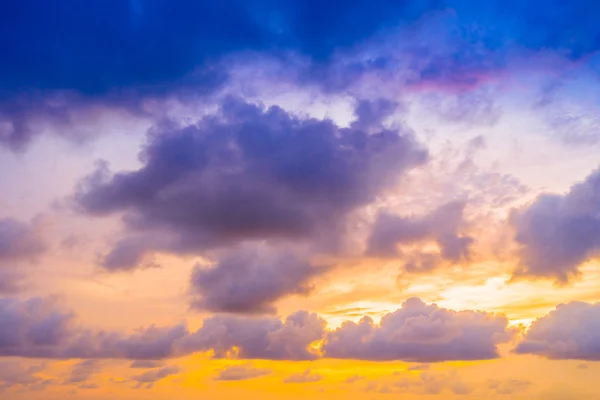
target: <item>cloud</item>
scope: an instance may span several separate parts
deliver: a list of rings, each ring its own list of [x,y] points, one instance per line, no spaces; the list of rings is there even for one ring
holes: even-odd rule
[[[366,391],[384,393],[409,393],[435,395],[448,391],[457,395],[465,395],[469,394],[474,390],[473,386],[463,381],[462,377],[454,370],[448,373],[434,372],[430,372],[426,371],[417,376],[395,373],[393,379],[382,379],[375,381],[370,381],[366,386]]]
[[[311,360],[319,358],[317,351],[309,347],[311,344],[323,338],[326,322],[315,314],[304,311],[299,311],[282,320],[275,318],[253,318],[229,316],[214,316],[205,320],[202,328],[190,336],[184,345],[189,349],[206,350],[212,349],[216,357],[224,357],[229,354],[242,359],[300,360]]]
[[[180,357],[198,352],[210,352],[216,358],[287,360],[301,361],[322,358],[357,359],[379,361],[400,360],[416,362],[431,362],[455,360],[475,360],[498,358],[497,345],[508,341],[515,335],[515,330],[507,327],[507,320],[504,316],[478,311],[454,311],[441,308],[434,304],[427,305],[417,298],[406,300],[402,308],[383,317],[379,325],[375,325],[369,317],[365,317],[358,323],[347,321],[335,330],[328,330],[325,320],[314,313],[299,310],[285,318],[217,315],[206,318],[198,330],[190,332],[184,324],[163,327],[153,326],[137,330],[131,333],[88,329],[79,324],[74,313],[62,310],[53,299],[32,299],[25,301],[13,299],[0,299],[0,355],[31,358],[68,359],[85,359],[73,369],[72,382],[84,380],[95,370],[95,359],[121,359],[136,360],[131,366],[159,369],[158,360]],[[153,361],[150,365],[141,361]]]
[[[130,368],[139,369],[145,369],[158,368],[163,366],[163,363],[159,361],[151,360],[135,360],[131,363]]]
[[[239,365],[235,366],[229,366],[221,370],[218,375],[213,379],[219,381],[235,381],[252,379],[270,374],[272,371],[268,369],[264,369],[256,368],[251,365]]]
[[[561,304],[548,314],[536,320],[527,331],[523,339],[516,347],[516,352],[520,354],[535,354],[552,359],[572,359],[594,361],[600,360],[600,303],[592,304],[580,302],[572,302],[565,304]]]
[[[25,260],[31,260],[42,253],[46,247],[42,239],[39,226],[38,221],[34,220],[29,224],[24,223],[11,218],[0,219],[0,262],[4,263]]]
[[[12,295],[22,290],[25,285],[25,278],[24,267],[35,260],[46,251],[47,247],[42,234],[41,219],[39,218],[33,220],[29,223],[25,223],[11,218],[0,219],[0,294],[5,295]]]
[[[455,311],[441,308],[434,304],[427,305],[417,298],[411,298],[405,302],[399,310],[385,315],[377,326],[370,317],[364,317],[359,323],[344,322],[340,328],[327,333],[322,349],[325,357],[383,361],[396,360],[419,362],[433,362],[455,360],[478,360],[499,358],[497,344],[509,341],[514,333],[508,326],[507,317],[478,311]]]
[[[13,387],[24,387],[30,390],[44,390],[49,385],[55,381],[52,380],[45,380],[37,374],[43,370],[44,366],[25,366],[22,362],[14,360],[0,360],[0,392]]]
[[[312,291],[311,278],[327,271],[327,267],[313,266],[306,257],[291,251],[269,249],[263,246],[246,246],[227,250],[216,264],[207,268],[197,265],[194,269],[191,279],[191,292],[193,296],[192,308],[214,312],[247,313],[273,313],[275,309],[272,303],[281,298],[291,295],[307,295]]]
[[[600,251],[600,172],[598,168],[583,181],[572,186],[568,193],[561,195],[542,194],[531,204],[521,209],[514,210],[511,219],[511,224],[515,231],[515,239],[520,247],[519,253],[520,265],[514,272],[514,277],[539,277],[552,278],[558,283],[564,284],[580,275],[579,266],[597,255]]]
[[[218,115],[205,117],[196,124],[181,128],[168,128],[151,136],[143,156],[144,165],[140,170],[110,175],[104,166],[83,181],[75,197],[82,210],[92,215],[104,215],[122,211],[130,234],[125,241],[137,244],[124,250],[119,243],[103,262],[107,270],[125,270],[134,268],[144,253],[154,249],[182,253],[192,253],[249,240],[261,239],[302,241],[311,240],[323,246],[334,246],[344,228],[345,218],[353,211],[368,204],[391,187],[405,171],[426,161],[428,155],[410,136],[386,129],[371,133],[351,128],[341,128],[329,120],[303,119],[294,116],[277,107],[265,108],[234,99],[222,102]]]
[[[488,388],[494,391],[498,394],[503,395],[512,395],[523,392],[529,389],[533,384],[532,382],[526,380],[518,379],[512,379],[502,380],[490,379],[488,382]]]
[[[381,1],[368,5],[355,1],[351,3],[335,1],[325,6],[315,1],[285,4],[266,0],[256,1],[251,6],[240,0],[226,0],[217,4],[203,4],[190,0],[183,0],[171,6],[163,0],[127,1],[112,0],[108,1],[92,0],[83,4],[71,4],[52,7],[40,0],[27,0],[21,3],[4,7],[0,20],[0,26],[11,26],[11,32],[0,30],[0,44],[6,61],[0,68],[0,142],[16,150],[23,150],[34,136],[41,134],[41,130],[32,127],[31,120],[40,119],[63,128],[68,123],[71,109],[107,105],[141,114],[148,99],[191,98],[214,94],[227,85],[233,57],[250,53],[284,60],[298,57],[312,65],[327,69],[333,55],[343,49],[349,49],[381,30],[400,24],[411,23],[431,9],[439,8],[441,2],[437,0],[410,6]],[[46,61],[43,69],[38,62],[39,58]],[[361,22],[359,27],[355,22],[358,18]]]
[[[455,262],[468,261],[470,257],[470,247],[475,238],[460,233],[466,225],[463,216],[465,203],[457,201],[444,204],[429,214],[422,216],[415,216],[403,217],[384,212],[380,213],[375,223],[367,243],[367,253],[376,256],[398,257],[403,255],[397,246],[418,243],[423,243],[427,241],[435,241],[440,249],[440,254],[420,253],[408,258],[405,268],[410,271],[429,271],[436,267],[440,260]]]
[[[73,368],[69,376],[65,382],[67,384],[78,384],[89,380],[92,375],[98,371],[98,364],[97,360],[86,360],[76,364]]]
[[[181,371],[179,367],[175,366],[168,366],[158,369],[153,369],[131,377],[130,380],[137,382],[136,388],[141,388],[142,386],[146,389],[151,389],[155,383],[169,376],[176,375]]]
[[[25,301],[14,299],[0,298],[0,344],[0,356],[14,356],[31,358],[78,359],[110,359],[157,360],[181,356],[197,352],[213,351],[216,358],[233,355],[235,349],[239,358],[287,360],[307,360],[319,358],[317,352],[308,347],[323,337],[326,324],[324,320],[316,315],[303,311],[296,312],[282,321],[278,318],[253,318],[229,316],[215,316],[205,319],[202,328],[190,333],[184,324],[164,327],[152,326],[129,333],[88,329],[80,325],[75,314],[61,309],[55,300],[35,298]],[[74,370],[76,376],[81,377],[95,365],[93,361],[87,361]]]
[[[323,377],[321,374],[311,373],[310,369],[308,369],[301,373],[293,374],[287,377],[282,381],[285,383],[311,383],[320,381]]]
[[[429,370],[430,368],[430,364],[415,364],[410,366],[406,369],[409,371],[414,371]]]

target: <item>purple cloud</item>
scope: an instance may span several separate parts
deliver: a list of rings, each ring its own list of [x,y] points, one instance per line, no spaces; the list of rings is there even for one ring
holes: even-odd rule
[[[310,360],[317,359],[320,355],[309,346],[323,337],[327,323],[315,314],[304,311],[299,311],[282,320],[275,318],[262,318],[256,319],[244,317],[224,316],[214,316],[205,320],[202,328],[188,338],[183,345],[185,350],[213,350],[216,357],[225,357],[236,348],[237,352],[232,355],[244,359],[301,360]]]
[[[197,352],[211,352],[215,358],[263,359],[274,360],[314,360],[322,357],[359,359],[379,361],[398,360],[417,362],[490,359],[498,357],[497,345],[509,341],[515,333],[504,316],[478,311],[454,311],[441,308],[434,304],[427,305],[417,298],[406,300],[401,309],[386,315],[377,326],[368,316],[358,323],[344,322],[339,329],[328,330],[324,319],[313,313],[299,311],[282,320],[275,317],[256,318],[228,315],[217,315],[205,319],[201,328],[191,333],[184,325],[165,327],[153,326],[130,333],[92,330],[80,326],[72,313],[63,311],[51,300],[34,299],[23,302],[0,298],[0,355],[33,358],[76,359],[121,359],[154,361],[188,355]],[[73,369],[72,381],[85,380],[95,369],[95,361],[84,361]],[[160,367],[155,363],[137,366]],[[321,348],[313,346],[323,340]]]
[[[358,323],[346,322],[339,328],[326,334],[322,350],[326,357],[384,361],[391,360],[401,360],[415,362],[433,362],[455,360],[472,360],[491,359],[499,357],[496,345],[509,341],[513,333],[508,327],[508,321],[506,317],[478,311],[454,311],[441,308],[434,304],[427,305],[417,298],[412,298],[403,303],[402,308],[383,317],[377,326],[370,317],[365,317]]]
[[[0,219],[0,262],[12,262],[24,260],[29,260],[39,255],[44,251],[46,247],[41,237],[39,230],[36,226],[35,221],[30,224],[20,222],[11,218]]]
[[[111,176],[106,169],[99,169],[84,181],[76,195],[76,199],[82,210],[94,216],[122,212],[130,234],[125,247],[118,243],[103,264],[109,270],[133,269],[143,254],[154,249],[182,253],[191,253],[253,239],[271,239],[335,241],[349,213],[369,203],[393,184],[408,169],[426,161],[427,153],[408,136],[396,131],[385,130],[369,133],[359,129],[339,127],[329,120],[303,119],[294,116],[277,107],[267,109],[232,99],[222,104],[218,115],[203,118],[196,124],[181,128],[166,128],[152,135],[142,157],[145,166],[136,171],[119,173]]]
[[[268,369],[263,369],[254,367],[251,365],[239,365],[235,366],[229,366],[219,371],[218,375],[213,379],[219,381],[235,381],[252,379],[270,374],[272,371]]]
[[[136,388],[144,387],[146,389],[151,389],[155,383],[170,376],[178,374],[181,371],[179,367],[175,366],[168,366],[158,369],[153,369],[131,377],[131,380],[137,383]]]
[[[310,369],[308,369],[301,373],[293,374],[287,377],[282,381],[285,383],[311,383],[320,381],[323,377],[321,374],[312,373]]]
[[[376,221],[368,241],[367,251],[370,255],[393,257],[403,256],[396,246],[403,244],[410,244],[428,241],[436,241],[441,251],[439,255],[422,254],[409,259],[406,266],[407,270],[420,271],[427,271],[435,268],[440,258],[453,262],[468,261],[470,257],[470,247],[475,239],[462,233],[466,224],[463,217],[465,203],[456,201],[445,204],[432,212],[424,216],[415,216],[403,217],[387,213],[380,213]]]
[[[196,309],[217,312],[246,313],[275,313],[273,303],[279,299],[291,295],[307,295],[312,291],[311,278],[328,271],[328,267],[313,266],[306,257],[292,251],[274,250],[258,246],[254,247],[245,246],[240,248],[228,250],[213,266],[207,268],[197,265],[192,274],[190,290],[193,296],[192,307]]]
[[[535,354],[552,359],[571,359],[595,361],[600,360],[600,303],[592,304],[581,302],[573,302],[559,305],[548,314],[536,320],[527,331],[523,339],[516,348],[516,352],[520,354]]]
[[[569,192],[563,195],[555,195],[545,194],[540,196],[529,206],[513,211],[510,222],[515,230],[515,240],[520,245],[519,253],[520,265],[514,272],[514,277],[542,277],[553,278],[558,283],[563,284],[580,275],[579,266],[600,253],[600,168],[588,176],[584,181],[572,186]]]

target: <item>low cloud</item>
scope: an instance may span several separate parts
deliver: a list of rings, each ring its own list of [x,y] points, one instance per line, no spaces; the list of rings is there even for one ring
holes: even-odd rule
[[[155,383],[161,380],[170,376],[178,374],[181,371],[179,367],[175,366],[168,366],[158,369],[153,369],[131,377],[130,379],[138,384],[134,387],[137,389],[141,388],[150,389],[154,386]]]
[[[581,274],[578,266],[600,254],[600,168],[589,175],[584,181],[572,186],[568,193],[561,195],[544,194],[540,196],[531,204],[526,207],[514,211],[510,221],[515,231],[515,240],[520,245],[519,253],[520,265],[514,272],[514,277],[538,277],[554,279],[558,284],[564,284]]]
[[[197,265],[194,269],[191,280],[192,308],[214,312],[243,313],[275,313],[274,302],[289,295],[298,295],[307,296],[312,290],[311,278],[328,271],[328,267],[312,265],[307,256],[293,251],[277,250],[257,245],[240,247],[226,252],[215,264],[209,267],[204,267]]]
[[[573,302],[559,305],[548,314],[536,320],[527,331],[523,339],[516,348],[516,352],[520,354],[535,354],[552,359],[572,359],[592,361],[600,361],[600,303],[592,304],[581,302]]]
[[[286,318],[216,315],[205,319],[200,329],[190,332],[184,324],[162,327],[152,326],[129,333],[87,329],[81,326],[73,313],[63,310],[53,299],[32,299],[25,301],[13,299],[0,299],[0,355],[31,358],[78,359],[87,360],[75,365],[69,382],[84,382],[96,369],[95,359],[124,359],[135,360],[131,366],[137,368],[163,369],[157,360],[179,357],[198,352],[211,352],[214,358],[289,360],[314,360],[322,357],[382,361],[398,360],[420,362],[491,359],[499,357],[497,346],[512,339],[516,331],[508,326],[507,317],[479,311],[455,311],[441,308],[434,304],[427,305],[416,297],[406,301],[400,309],[384,316],[379,324],[375,324],[369,317],[365,317],[358,323],[347,321],[335,330],[328,330],[325,320],[314,313],[299,310]]]
[[[499,357],[497,345],[509,341],[514,333],[508,326],[508,320],[504,316],[478,311],[455,311],[441,308],[434,304],[428,305],[416,297],[405,301],[399,310],[385,315],[379,324],[375,324],[370,317],[365,317],[358,323],[344,322],[340,328],[327,333],[323,347],[325,357],[370,360],[400,360],[418,362],[430,362],[456,360],[472,360],[493,359]]]
[[[238,365],[236,366],[229,366],[221,370],[218,375],[213,379],[219,381],[235,381],[252,379],[270,374],[272,371],[268,369],[256,368],[251,365]]]
[[[293,374],[287,377],[282,381],[285,383],[310,383],[317,382],[323,379],[323,375],[312,373],[310,369],[308,369],[301,373]]]

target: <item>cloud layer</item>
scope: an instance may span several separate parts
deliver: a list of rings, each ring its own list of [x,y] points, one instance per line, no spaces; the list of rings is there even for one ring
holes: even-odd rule
[[[514,332],[508,325],[505,317],[478,311],[453,311],[426,304],[414,298],[405,302],[402,308],[383,317],[379,326],[366,316],[360,323],[346,322],[338,329],[328,331],[325,320],[313,313],[299,311],[282,320],[274,317],[253,318],[228,315],[218,315],[207,318],[200,329],[192,333],[183,325],[168,327],[153,326],[127,334],[116,332],[88,330],[80,326],[73,314],[62,310],[52,299],[32,299],[24,302],[0,298],[0,355],[36,358],[125,359],[138,360],[156,360],[181,356],[197,352],[212,352],[215,358],[225,358],[285,360],[314,360],[322,357],[373,360],[433,361],[490,359],[498,357],[497,345],[511,339]],[[79,381],[93,373],[95,364],[91,361],[75,368],[71,380]]]

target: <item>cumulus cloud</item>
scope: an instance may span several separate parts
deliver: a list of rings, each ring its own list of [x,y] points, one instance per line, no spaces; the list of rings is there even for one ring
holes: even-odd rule
[[[287,377],[282,381],[285,383],[311,383],[320,381],[323,377],[321,374],[312,373],[310,369],[308,369],[301,373],[293,374]]]
[[[375,256],[399,257],[403,255],[398,246],[433,241],[440,247],[440,253],[420,253],[407,256],[405,269],[409,271],[429,271],[436,267],[440,260],[445,260],[453,262],[468,261],[470,257],[470,247],[475,238],[462,233],[466,225],[463,215],[465,204],[461,202],[455,201],[443,205],[427,215],[403,217],[384,212],[379,214],[369,238],[368,243],[367,253]]]
[[[522,354],[535,354],[552,359],[573,359],[595,361],[600,360],[600,303],[592,304],[580,302],[573,302],[559,305],[547,315],[536,320],[527,331],[523,339],[516,347],[516,352]]]
[[[266,369],[257,368],[250,365],[238,365],[236,366],[229,366],[219,371],[218,375],[213,379],[220,381],[235,381],[252,379],[270,374],[272,370]]]
[[[124,211],[126,224],[131,234],[126,240],[139,238],[134,250],[123,251],[118,243],[103,264],[108,270],[133,268],[143,253],[155,249],[184,253],[195,252],[252,239],[314,240],[324,246],[337,239],[349,213],[369,203],[386,190],[408,169],[426,161],[427,153],[408,136],[389,129],[367,134],[364,130],[339,127],[329,120],[303,119],[294,116],[277,107],[265,108],[234,99],[222,103],[219,115],[206,117],[196,124],[181,128],[172,128],[152,135],[143,156],[144,165],[140,170],[110,175],[105,168],[100,168],[83,182],[75,197],[82,210],[94,216]],[[122,260],[116,252],[125,254]]]
[[[197,265],[194,269],[191,280],[192,308],[216,312],[247,313],[273,313],[275,309],[272,303],[279,299],[289,295],[307,295],[312,291],[311,278],[328,270],[327,266],[312,266],[306,255],[302,255],[292,251],[270,249],[263,246],[244,246],[239,248],[226,251],[216,264],[207,268]]]
[[[318,351],[309,347],[313,343],[322,339],[326,326],[325,320],[312,313],[304,311],[299,311],[287,317],[284,322],[277,318],[253,318],[229,316],[216,316],[206,319],[201,329],[189,337],[185,344],[188,348],[197,349],[213,350],[216,357],[234,356],[239,358],[254,359],[293,360],[312,360],[319,357]]]
[[[364,317],[359,323],[344,322],[340,328],[327,333],[322,349],[325,357],[371,360],[399,360],[419,362],[430,362],[454,360],[472,360],[491,359],[499,357],[497,345],[510,340],[513,334],[506,317],[479,311],[455,311],[441,308],[434,304],[428,305],[416,298],[412,298],[403,303],[402,308],[383,317],[377,326],[370,317]]]
[[[520,265],[514,272],[515,277],[541,277],[552,278],[558,283],[563,284],[580,275],[579,266],[600,253],[600,168],[591,173],[584,181],[572,186],[568,193],[561,195],[544,194],[540,196],[531,204],[526,207],[514,211],[510,221],[515,231],[515,240],[520,245],[519,253]]]
[[[0,337],[0,355],[33,358],[86,359],[75,367],[72,376],[74,382],[88,377],[96,369],[94,359],[123,359],[136,360],[131,367],[160,369],[159,360],[183,356],[198,352],[209,352],[216,358],[287,360],[314,360],[320,358],[360,359],[378,361],[399,360],[421,362],[492,359],[498,357],[497,345],[509,341],[516,332],[507,326],[507,319],[499,315],[477,311],[454,311],[441,308],[434,304],[427,305],[417,298],[406,300],[401,309],[386,315],[377,326],[369,317],[365,317],[358,323],[347,321],[335,330],[328,330],[325,320],[314,313],[298,311],[285,318],[218,315],[206,318],[198,331],[189,331],[184,324],[163,327],[151,326],[130,333],[87,329],[79,324],[74,314],[63,310],[51,299],[33,299],[26,301],[0,298]]]

